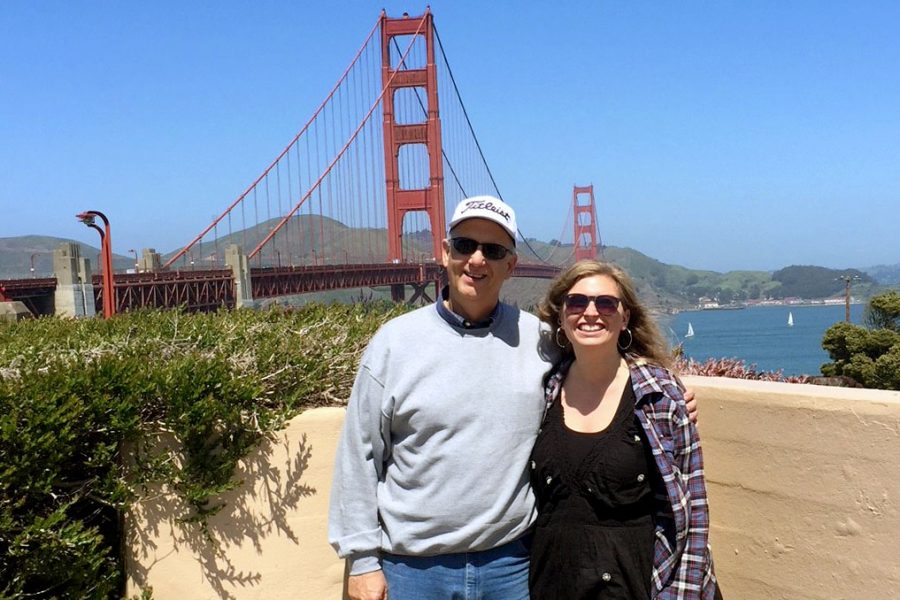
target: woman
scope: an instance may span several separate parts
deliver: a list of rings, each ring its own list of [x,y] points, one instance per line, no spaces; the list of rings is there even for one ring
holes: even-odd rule
[[[637,298],[629,276],[617,267],[595,261],[580,261],[554,280],[538,314],[548,325],[564,356],[546,378],[547,411],[532,456],[532,484],[540,507],[532,544],[530,583],[532,600],[673,598],[710,599],[716,597],[716,581],[707,542],[709,522],[701,452],[695,426],[688,420],[680,383],[667,368],[670,358],[660,333]]]

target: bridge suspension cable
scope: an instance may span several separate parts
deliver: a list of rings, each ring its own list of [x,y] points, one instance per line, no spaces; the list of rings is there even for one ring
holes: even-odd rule
[[[379,107],[390,112],[397,127],[393,135],[405,135],[437,117],[437,97],[442,103],[438,124],[440,157],[449,185],[442,184],[445,216],[464,197],[481,194],[502,195],[462,98],[442,42],[432,25],[437,51],[426,59],[423,29],[428,13],[402,30],[405,35],[398,34],[395,21],[382,16],[372,29],[344,72],[300,131],[250,185],[185,246],[165,261],[164,269],[177,264],[182,268],[212,268],[224,262],[225,246],[239,242],[255,266],[268,267],[385,262],[388,255],[386,169],[386,126],[372,117]],[[418,262],[436,259],[433,242],[444,231],[431,231],[432,224],[420,208],[407,209],[401,225],[403,261]],[[435,184],[425,144],[400,142],[394,183],[402,190],[418,190]],[[437,94],[426,98],[418,82],[428,60],[440,62],[429,72],[436,73]],[[391,42],[384,55],[375,35],[386,22],[392,27]],[[526,236],[519,231],[525,246],[538,261],[548,263],[534,249]],[[396,77],[406,82],[391,86]],[[429,98],[436,106],[428,107]]]
[[[183,248],[166,261],[162,268],[167,268],[183,257],[211,231],[215,233],[215,243],[218,247],[218,237],[217,228],[219,223],[227,217],[229,234],[233,234],[232,211],[241,204],[242,222],[246,223],[243,207],[243,203],[252,191],[256,207],[258,199],[257,195],[259,183],[264,182],[267,210],[267,217],[271,217],[271,197],[268,177],[275,169],[279,203],[281,199],[280,171],[279,166],[285,157],[290,160],[289,152],[293,149],[297,149],[299,140],[313,127],[318,128],[318,119],[349,77],[378,30],[379,22],[376,22],[352,60],[325,98],[302,128],[287,145],[251,184],[207,227]],[[246,245],[246,225],[243,240]],[[307,151],[309,149],[309,139],[306,138]],[[309,161],[310,152],[306,152]]]
[[[491,184],[493,194],[500,198],[504,199],[488,163],[466,108],[448,60],[438,31],[435,26],[435,36],[448,77],[448,81],[452,87],[454,97],[458,99],[460,108],[466,125]],[[540,256],[530,243],[527,237],[520,229],[518,233],[527,247],[535,258],[543,263],[550,264]],[[449,169],[458,183],[453,166],[445,152],[445,159]],[[459,189],[462,193],[463,198],[475,194],[469,194],[459,184]],[[452,209],[458,202],[447,202],[448,211]]]

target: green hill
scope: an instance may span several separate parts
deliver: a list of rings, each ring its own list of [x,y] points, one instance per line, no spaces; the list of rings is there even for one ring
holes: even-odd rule
[[[32,276],[31,267],[33,259],[35,277],[49,277],[53,275],[52,253],[63,242],[74,242],[78,244],[81,255],[89,259],[95,273],[98,272],[98,257],[100,252],[99,248],[74,240],[49,236],[29,235],[25,236],[0,238],[0,279],[6,279],[27,278]],[[113,261],[115,270],[124,270],[133,267],[133,258],[114,254]]]
[[[816,298],[834,296],[843,293],[845,289],[845,282],[844,277],[850,277],[854,279],[854,289],[857,294],[870,290],[875,286],[876,282],[872,277],[857,269],[836,270],[815,266],[790,266],[772,273],[772,279],[779,284],[771,292],[773,298],[797,297],[806,298]]]
[[[318,262],[381,262],[387,254],[387,237],[384,229],[360,228],[350,228],[331,218],[314,215],[299,215],[293,217],[265,247],[260,256],[252,261],[252,266],[265,265],[311,264]],[[225,249],[232,244],[239,245],[245,253],[251,252],[279,223],[281,219],[271,219],[245,229],[225,233],[226,226],[219,225],[219,236],[213,230],[203,241],[175,263],[174,267],[187,267],[193,259],[195,267],[211,264],[223,264]],[[430,238],[425,233],[411,236],[413,255],[430,254]],[[180,248],[162,255],[163,263],[176,254]]]

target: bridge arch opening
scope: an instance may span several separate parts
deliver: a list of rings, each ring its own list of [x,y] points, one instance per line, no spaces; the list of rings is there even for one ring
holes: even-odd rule
[[[401,70],[423,69],[427,64],[426,41],[424,35],[404,34],[391,36],[390,42],[390,68],[393,70]],[[400,61],[407,52],[405,60]]]
[[[440,259],[439,255],[434,257],[434,245],[435,235],[432,229],[429,214],[425,211],[409,211],[403,217],[403,229],[404,233],[402,237],[403,259],[409,262],[427,262]],[[439,233],[438,242],[442,239],[443,235]]]
[[[430,172],[428,148],[426,144],[404,144],[399,147],[398,156],[398,164],[399,186],[401,190],[416,190],[428,188],[430,179]]]
[[[399,125],[424,124],[427,122],[428,112],[428,100],[426,88],[419,86],[397,88],[394,92],[394,115],[395,123]]]

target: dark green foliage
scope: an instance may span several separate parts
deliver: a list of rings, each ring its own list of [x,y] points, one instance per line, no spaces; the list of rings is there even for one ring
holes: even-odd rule
[[[878,328],[864,328],[844,322],[835,324],[827,330],[823,339],[823,347],[829,354],[833,362],[822,365],[822,373],[827,376],[844,376],[852,378],[866,387],[884,389],[900,390],[900,330],[897,326],[897,319],[900,314],[900,296],[895,292],[889,292],[872,298],[867,307],[867,321],[871,325],[882,325]]]
[[[0,324],[0,598],[104,598],[121,596],[120,519],[123,510],[143,493],[145,484],[162,483],[185,499],[189,510],[180,516],[186,527],[204,527],[206,518],[222,507],[217,495],[242,483],[234,479],[236,463],[264,438],[280,428],[286,420],[307,407],[339,403],[347,398],[361,350],[380,324],[403,309],[380,305],[309,305],[299,310],[241,311],[188,315],[172,311],[127,314],[108,321],[45,319]]]
[[[772,291],[772,296],[776,298],[797,297],[808,299],[828,297],[837,295],[845,290],[845,282],[840,278],[844,276],[857,277],[860,284],[874,283],[873,279],[861,271],[855,269],[837,270],[814,266],[790,266],[772,273],[772,279],[781,285]]]
[[[865,317],[866,325],[873,329],[882,328],[900,332],[900,293],[892,291],[873,297],[870,301],[867,306]]]

